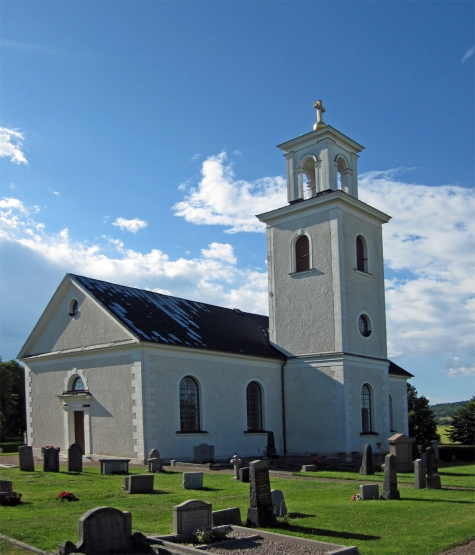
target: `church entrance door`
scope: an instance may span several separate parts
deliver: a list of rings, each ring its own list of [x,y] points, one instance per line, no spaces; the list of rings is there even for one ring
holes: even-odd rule
[[[75,443],[79,444],[82,449],[84,455],[85,452],[85,444],[84,421],[84,411],[74,411],[74,423],[75,439]]]

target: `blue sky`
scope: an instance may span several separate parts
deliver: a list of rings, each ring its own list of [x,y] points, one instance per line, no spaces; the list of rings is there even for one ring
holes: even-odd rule
[[[1,357],[14,358],[64,275],[69,272],[250,311],[267,313],[265,234],[253,214],[285,204],[285,161],[276,145],[311,130],[315,119],[314,102],[320,97],[327,110],[323,120],[366,147],[359,159],[361,198],[394,216],[385,229],[388,333],[390,358],[417,376],[412,383],[434,403],[468,399],[475,391],[473,259],[474,255],[474,3],[461,1],[166,2],[40,2],[1,2],[0,208],[0,321]]]

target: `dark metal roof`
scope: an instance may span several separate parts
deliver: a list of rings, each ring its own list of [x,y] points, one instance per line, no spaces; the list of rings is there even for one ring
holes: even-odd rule
[[[76,282],[121,323],[124,327],[141,341],[158,344],[179,346],[284,360],[286,356],[270,345],[268,337],[269,317],[170,296],[150,291],[110,283],[85,277],[69,274],[72,280]]]
[[[389,375],[401,376],[407,379],[414,377],[413,375],[391,361],[389,361]]]

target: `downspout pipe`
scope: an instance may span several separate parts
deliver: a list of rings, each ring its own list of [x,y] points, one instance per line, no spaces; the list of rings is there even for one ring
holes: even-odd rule
[[[281,384],[282,406],[282,421],[283,441],[283,445],[284,455],[287,455],[286,431],[286,423],[285,400],[285,390],[284,371],[284,367],[287,362],[287,360],[282,363],[281,368]]]

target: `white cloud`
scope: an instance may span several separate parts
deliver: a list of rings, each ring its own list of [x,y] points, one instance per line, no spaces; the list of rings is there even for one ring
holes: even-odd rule
[[[473,55],[475,51],[475,47],[473,45],[464,55],[461,60],[462,65],[466,60],[468,60]]]
[[[226,233],[235,233],[240,231],[253,232],[265,232],[265,225],[259,222],[255,215],[286,204],[286,187],[285,180],[281,177],[267,177],[253,181],[252,183],[241,180],[236,180],[232,167],[227,158],[226,153],[221,154],[207,158],[202,165],[202,176],[197,188],[191,188],[185,199],[174,206],[175,215],[182,217],[189,222],[200,225],[218,225],[227,226]]]
[[[202,249],[201,252],[204,257],[214,259],[221,260],[230,264],[236,264],[237,260],[234,255],[233,248],[230,244],[223,244],[214,242],[209,245],[209,249]]]
[[[140,230],[148,226],[148,222],[144,220],[141,220],[137,218],[129,220],[121,217],[119,217],[111,224],[118,227],[123,231],[128,231],[135,234]]]
[[[24,137],[21,132],[3,127],[0,127],[0,157],[8,157],[13,162],[17,164],[28,164],[28,163],[22,150]]]

